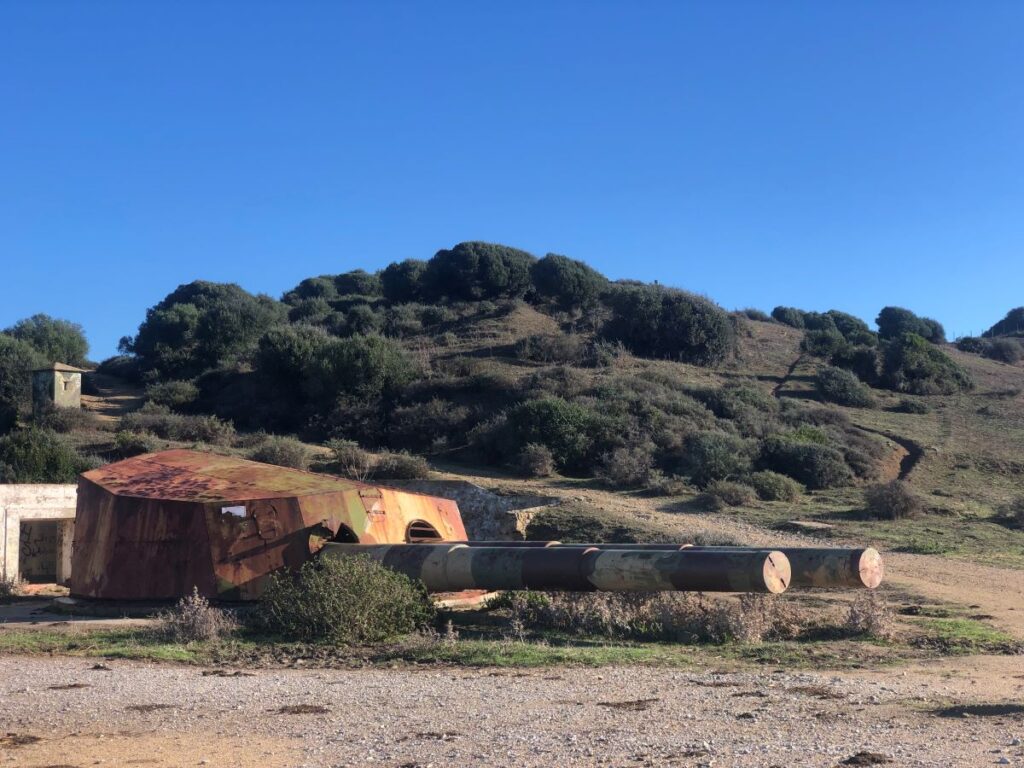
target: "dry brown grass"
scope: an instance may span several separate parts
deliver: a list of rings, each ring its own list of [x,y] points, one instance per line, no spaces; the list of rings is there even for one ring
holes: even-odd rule
[[[180,643],[211,641],[219,640],[233,632],[238,626],[233,616],[218,608],[210,605],[209,601],[198,593],[197,588],[193,588],[192,594],[181,599],[173,609],[161,613],[158,617],[160,630],[175,642]]]
[[[845,628],[852,634],[883,639],[891,638],[895,633],[895,622],[894,613],[882,596],[875,591],[870,591],[853,601],[851,605],[845,621]]]

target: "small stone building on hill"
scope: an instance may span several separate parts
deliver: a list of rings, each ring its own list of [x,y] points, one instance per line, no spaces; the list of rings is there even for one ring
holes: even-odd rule
[[[81,408],[82,375],[85,370],[61,363],[54,363],[49,366],[32,371],[33,410],[37,413],[49,407],[66,408]]]

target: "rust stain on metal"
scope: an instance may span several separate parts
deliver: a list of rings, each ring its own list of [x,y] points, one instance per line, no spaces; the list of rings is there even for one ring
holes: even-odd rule
[[[260,595],[265,577],[282,567],[298,568],[329,541],[340,541],[372,544],[408,541],[408,531],[435,530],[440,540],[464,540],[466,535],[456,502],[242,459],[182,450],[139,456],[85,473],[80,477],[71,584],[72,595],[123,600],[176,598],[190,593],[194,585],[206,597],[222,599],[252,599]]]

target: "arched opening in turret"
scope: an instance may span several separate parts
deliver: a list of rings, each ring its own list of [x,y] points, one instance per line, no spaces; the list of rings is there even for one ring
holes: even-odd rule
[[[433,526],[424,521],[417,520],[410,523],[406,531],[406,541],[409,543],[435,543],[440,542],[444,539]]]

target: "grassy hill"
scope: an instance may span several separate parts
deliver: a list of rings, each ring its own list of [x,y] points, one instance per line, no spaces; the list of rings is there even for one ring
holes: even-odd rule
[[[559,496],[590,494],[592,515],[622,514],[620,499],[643,498],[649,514],[636,522],[656,533],[676,515],[726,516],[764,529],[808,519],[833,526],[824,535],[909,551],[948,555],[996,564],[1024,566],[1024,534],[1003,511],[1024,493],[1024,368],[945,341],[940,324],[894,307],[882,312],[878,333],[850,315],[776,309],[780,321],[758,312],[727,313],[705,298],[657,286],[610,282],[580,263],[552,255],[540,260],[504,247],[469,242],[424,262],[397,263],[375,275],[358,271],[306,280],[277,300],[249,295],[236,286],[195,283],[180,287],[150,311],[122,356],[102,363],[84,415],[53,413],[31,420],[22,411],[20,426],[0,441],[0,461],[9,480],[24,479],[38,436],[52,429],[48,450],[72,449],[46,465],[49,480],[73,475],[80,467],[170,445],[194,446],[326,471],[410,475],[435,471],[533,484]],[[864,490],[897,480],[918,515],[890,520],[887,509],[867,513]],[[26,341],[0,335],[0,357],[31,354]]]

